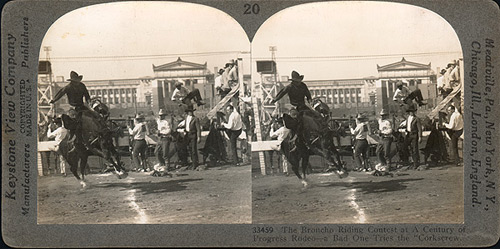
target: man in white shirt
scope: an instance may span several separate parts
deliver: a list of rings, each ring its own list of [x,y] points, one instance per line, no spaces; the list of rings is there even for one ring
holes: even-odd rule
[[[170,145],[172,141],[171,128],[170,124],[167,120],[167,114],[164,109],[160,109],[159,114],[158,112],[159,118],[155,121],[157,122],[158,136],[160,140],[155,149],[155,154],[159,162],[160,166],[165,166],[166,160],[168,163],[168,167],[170,164],[170,158],[169,153],[170,149]]]
[[[413,100],[415,100],[419,106],[425,105],[428,103],[423,102],[423,97],[420,89],[417,89],[413,91],[410,90],[407,86],[402,83],[404,82],[399,82],[396,84],[397,88],[392,99],[396,102],[400,104],[400,106],[405,106],[406,104],[406,108],[408,108],[414,105]]]
[[[192,99],[196,102],[198,106],[205,105],[205,104],[202,100],[200,92],[198,89],[194,89],[193,91],[189,91],[186,87],[184,87],[182,82],[177,82],[171,98],[172,101],[179,101],[188,106],[188,107],[192,106]]]
[[[450,87],[451,86],[444,81],[446,81],[445,77],[446,69],[442,69],[440,73],[440,75],[437,80],[437,84],[438,90],[440,94],[444,98],[450,94],[448,93],[451,93],[453,89]]]
[[[223,89],[222,88],[223,84],[222,83],[222,75],[224,71],[224,69],[220,68],[222,69],[219,69],[217,77],[215,77],[214,81],[214,86],[216,90],[218,95],[221,95]]]
[[[381,117],[378,121],[379,125],[380,141],[377,147],[376,152],[380,165],[376,166],[376,170],[385,171],[381,169],[389,170],[391,165],[391,161],[390,152],[392,141],[392,124],[389,118],[389,113],[384,109],[380,112]]]
[[[55,140],[55,146],[49,149],[55,152],[59,155],[60,163],[60,170],[62,175],[66,176],[65,167],[66,169],[66,161],[63,155],[63,151],[66,150],[67,153],[67,145],[65,141],[66,138],[68,134],[68,130],[63,126],[61,117],[58,117],[54,119],[54,123],[59,128],[57,128],[53,131],[51,131],[51,125],[48,126],[47,137],[50,139],[54,138]]]
[[[129,125],[128,128],[129,134],[133,137],[132,152],[132,157],[137,171],[147,172],[148,170],[146,163],[146,156],[147,144],[145,138],[148,132],[148,129],[146,124],[144,115],[138,114],[135,118],[134,122],[134,126],[133,130]],[[142,165],[142,170],[141,168]]]
[[[230,144],[232,153],[232,157],[235,164],[238,166],[240,165],[237,153],[237,139],[240,135],[242,131],[243,123],[241,116],[237,111],[231,104],[227,108],[227,114],[229,115],[228,122],[229,123],[222,123],[222,125],[226,128],[226,132],[230,139]]]
[[[463,122],[463,118],[458,109],[453,106],[449,106],[447,110],[450,115],[451,113],[450,121],[449,123],[445,123],[444,125],[449,131],[450,136],[451,140],[451,144],[450,145],[453,159],[455,164],[460,165],[462,165],[461,164],[458,152],[458,140],[461,135],[462,136],[464,123]]]
[[[367,136],[369,133],[369,127],[366,122],[367,118],[363,115],[359,114],[356,119],[356,127],[354,128],[350,124],[350,131],[353,136],[355,141],[354,144],[354,157],[356,165],[356,169],[359,171],[370,171],[372,170],[368,163],[368,155],[369,145],[367,140]]]
[[[274,128],[275,129],[274,125],[271,125],[270,136],[271,138],[275,138],[280,142],[274,149],[280,152],[281,153],[282,163],[282,168],[284,173],[288,174],[288,164],[284,153],[281,152],[281,144],[284,140],[284,139],[288,137],[291,131],[291,130],[285,127],[284,122],[282,117],[281,117],[277,119],[277,121],[279,127],[275,132]]]

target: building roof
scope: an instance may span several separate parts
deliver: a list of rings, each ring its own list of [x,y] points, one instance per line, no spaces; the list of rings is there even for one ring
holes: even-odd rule
[[[161,71],[169,71],[188,70],[206,70],[207,68],[207,62],[203,63],[205,64],[200,64],[192,62],[185,61],[178,57],[177,61],[170,62],[162,65],[156,66],[153,63],[153,70],[154,72]]]
[[[427,64],[424,64],[408,61],[407,62],[403,56],[402,60],[397,62],[382,66],[377,65],[377,69],[379,72],[382,71],[390,71],[409,70],[430,70],[431,68],[431,63]]]
[[[308,87],[327,86],[345,86],[364,85],[365,83],[369,84],[373,84],[373,82],[377,79],[341,79],[337,80],[317,80],[303,81]]]

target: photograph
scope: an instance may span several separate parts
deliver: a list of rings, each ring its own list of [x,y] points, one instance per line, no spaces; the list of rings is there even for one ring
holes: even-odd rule
[[[38,81],[38,145],[37,224],[251,224],[251,177],[249,133],[251,115],[250,90],[250,42],[240,24],[224,12],[204,5],[178,2],[118,2],[92,5],[68,12],[52,24],[43,38],[39,54]]]
[[[463,101],[464,69],[461,45],[455,30],[443,17],[427,9],[407,4],[383,2],[354,2],[320,2],[303,4],[283,9],[266,20],[256,33],[252,43],[252,75],[254,103],[258,106],[254,113],[256,142],[252,142],[252,223],[257,224],[315,224],[319,223],[338,224],[464,223],[463,150]]]

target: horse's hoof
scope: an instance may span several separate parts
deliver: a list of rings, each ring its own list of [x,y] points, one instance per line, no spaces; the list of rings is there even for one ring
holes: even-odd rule
[[[305,189],[308,185],[307,181],[303,180],[302,181],[303,186]]]
[[[123,171],[119,171],[118,173],[117,171],[117,176],[119,179],[123,179],[127,177],[128,175],[127,173]]]
[[[88,185],[83,181],[80,181],[80,183],[82,187],[83,188],[84,188]]]
[[[341,179],[347,177],[348,175],[349,174],[345,171],[336,171],[336,172],[340,179],[341,177]]]

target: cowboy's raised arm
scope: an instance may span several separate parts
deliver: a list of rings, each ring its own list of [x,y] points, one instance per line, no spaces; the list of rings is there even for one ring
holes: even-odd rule
[[[64,87],[60,89],[54,97],[49,103],[52,104],[59,100],[61,98],[66,94],[66,87]]]
[[[290,88],[291,85],[287,85],[287,86],[280,90],[276,96],[272,101],[271,104],[273,104],[278,101],[283,97],[289,92]]]

